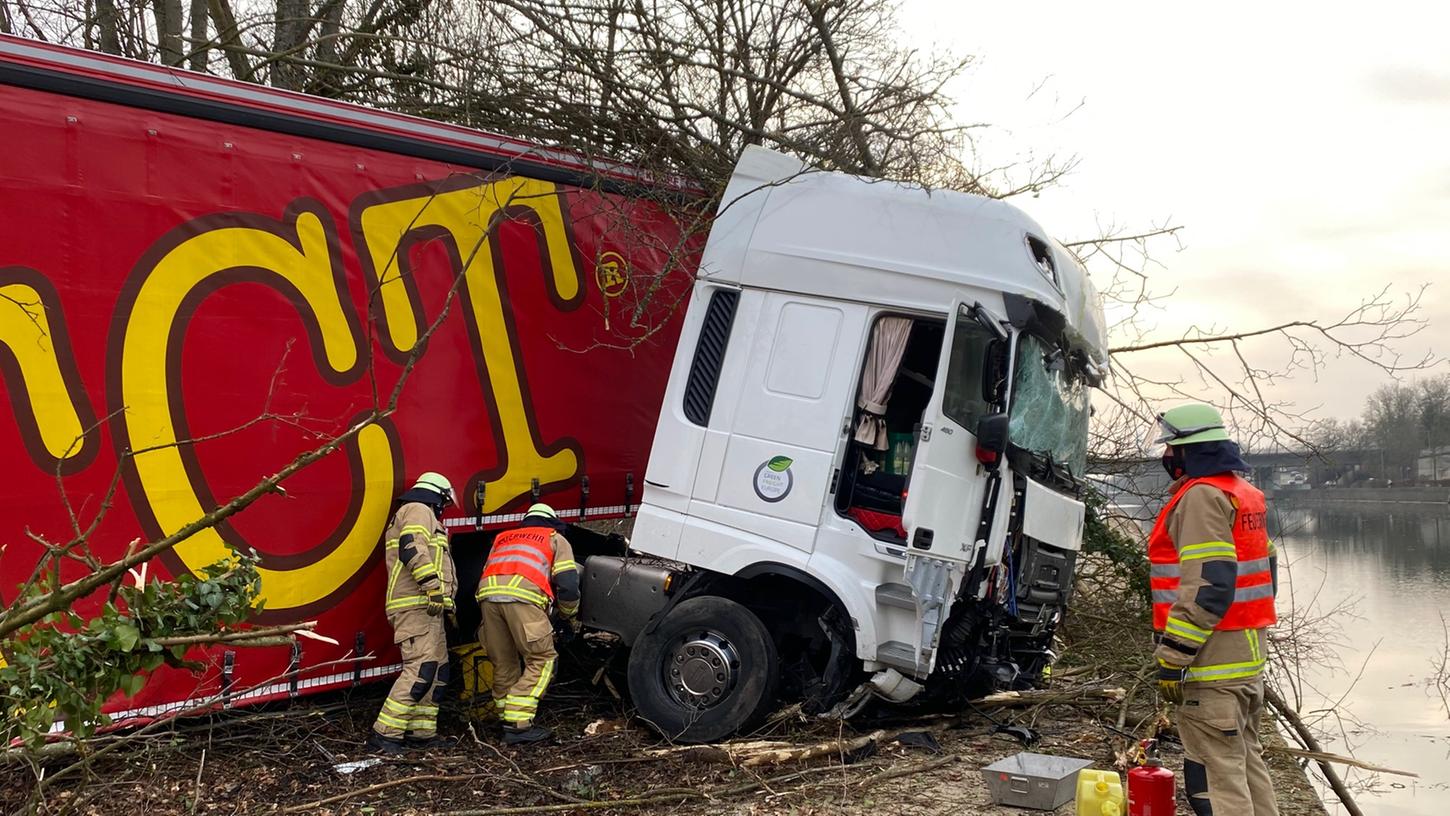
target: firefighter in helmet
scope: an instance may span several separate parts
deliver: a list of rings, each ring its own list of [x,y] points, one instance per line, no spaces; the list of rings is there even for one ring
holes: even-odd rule
[[[533,504],[518,527],[499,534],[491,547],[476,594],[483,617],[478,634],[493,665],[493,700],[503,724],[504,742],[509,745],[545,741],[552,732],[534,723],[538,703],[554,673],[556,653],[549,609],[552,604],[565,619],[573,619],[578,611],[580,595],[578,571],[570,544],[559,532],[561,525],[554,510],[548,504]]]
[[[1268,643],[1266,629],[1276,622],[1277,558],[1265,526],[1265,495],[1239,474],[1248,470],[1218,411],[1209,405],[1189,403],[1158,415],[1166,448],[1162,461],[1172,480],[1169,497],[1150,535],[1149,548],[1159,693],[1164,700],[1177,706],[1178,729],[1186,754],[1184,787],[1196,815],[1277,816],[1275,797],[1259,738],[1264,692],[1262,677]]]
[[[455,571],[448,547],[448,534],[440,519],[447,505],[456,504],[449,480],[435,472],[422,473],[412,488],[398,497],[396,510],[385,534],[385,560],[388,578],[385,610],[403,659],[403,670],[393,685],[375,721],[368,745],[385,753],[396,753],[407,748],[431,748],[444,744],[437,736],[438,706],[450,676],[444,621],[454,613]]]

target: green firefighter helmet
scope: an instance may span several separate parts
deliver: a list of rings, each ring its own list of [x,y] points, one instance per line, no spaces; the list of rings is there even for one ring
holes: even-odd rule
[[[426,489],[437,493],[443,497],[446,502],[450,502],[457,506],[458,502],[454,496],[451,483],[447,478],[437,472],[425,472],[419,476],[412,489]]]
[[[558,516],[556,512],[550,505],[543,503],[535,503],[529,507],[523,518],[540,517],[557,520]]]
[[[1212,441],[1226,441],[1231,440],[1225,429],[1222,417],[1219,411],[1211,405],[1199,403],[1191,403],[1173,408],[1158,415],[1158,421],[1162,434],[1154,442],[1175,446]]]

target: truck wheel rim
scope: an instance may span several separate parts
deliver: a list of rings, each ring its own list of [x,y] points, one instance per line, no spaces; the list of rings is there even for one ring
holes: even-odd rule
[[[734,646],[719,633],[707,630],[682,636],[669,652],[664,672],[665,685],[677,702],[687,707],[699,709],[712,707],[726,698],[736,685],[740,662]]]

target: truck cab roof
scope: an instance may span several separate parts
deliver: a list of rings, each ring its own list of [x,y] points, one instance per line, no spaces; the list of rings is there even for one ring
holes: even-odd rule
[[[713,282],[865,301],[908,311],[943,312],[956,300],[978,298],[986,305],[1004,295],[1026,297],[1064,315],[1072,338],[1101,365],[1107,362],[1107,345],[1097,292],[1079,261],[1031,218],[1010,203],[977,195],[809,169],[786,154],[752,146],[746,149],[722,199],[699,275]]]

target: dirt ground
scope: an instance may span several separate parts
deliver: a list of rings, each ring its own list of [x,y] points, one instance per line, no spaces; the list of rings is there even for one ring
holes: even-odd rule
[[[747,768],[721,761],[720,752],[673,751],[652,732],[627,720],[621,706],[580,679],[562,679],[545,700],[540,720],[558,732],[553,743],[516,749],[503,748],[494,724],[468,725],[458,710],[445,707],[441,730],[458,741],[452,749],[376,758],[361,747],[385,689],[376,686],[295,704],[176,723],[163,733],[134,738],[95,760],[87,770],[53,780],[36,796],[36,768],[0,767],[0,811],[57,814],[329,814],[516,813],[827,814],[904,814],[909,816],[1032,813],[993,805],[980,768],[1025,748],[977,712],[910,719],[869,712],[845,724],[780,722],[751,737],[811,745],[858,737],[876,730],[928,732],[927,736],[902,736],[902,743],[883,740],[852,752],[831,751],[814,759]],[[1091,759],[1095,767],[1106,768],[1129,741],[1098,719],[1107,711],[1100,705],[1060,705],[1027,709],[996,709],[997,721],[1029,726],[1041,736],[1033,751]],[[1299,767],[1286,756],[1271,757],[1284,816],[1325,813]],[[1182,753],[1169,741],[1164,762],[1181,775]],[[603,721],[608,732],[585,736],[589,724]],[[373,764],[352,773],[342,772],[359,759]],[[62,760],[45,769],[49,776],[66,765]],[[1055,813],[1073,814],[1070,802]]]

